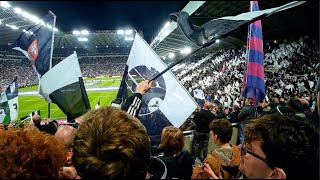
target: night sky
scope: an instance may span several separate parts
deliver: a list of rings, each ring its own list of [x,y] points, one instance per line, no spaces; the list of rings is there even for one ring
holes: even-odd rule
[[[164,25],[167,20],[168,22],[168,15],[171,13],[180,11],[186,6],[189,1],[113,1],[88,1],[90,2],[76,1],[11,1],[10,4],[15,7],[19,7],[23,10],[27,11],[31,14],[33,14],[40,18],[46,14],[50,9],[57,17],[56,27],[61,31],[66,32],[70,32],[76,29],[88,29],[89,31],[102,30],[117,30],[123,28],[133,28],[139,31],[143,31],[145,40],[149,43],[152,39]]]

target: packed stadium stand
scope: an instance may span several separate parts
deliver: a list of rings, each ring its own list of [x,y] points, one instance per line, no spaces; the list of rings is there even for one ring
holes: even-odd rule
[[[0,92],[3,92],[0,100],[0,148],[0,178],[58,178],[62,179],[99,178],[114,179],[119,178],[186,179],[244,179],[248,178],[257,179],[267,178],[282,179],[299,177],[319,180],[320,65],[319,32],[319,2],[307,2],[302,5],[274,15],[262,20],[263,44],[263,71],[265,90],[265,98],[256,104],[256,96],[244,98],[244,82],[248,59],[248,26],[244,26],[231,32],[208,47],[192,54],[198,47],[187,38],[175,22],[169,22],[155,34],[153,40],[147,43],[167,67],[175,61],[184,58],[182,62],[172,68],[173,79],[184,90],[194,107],[180,127],[166,126],[156,136],[156,142],[150,134],[162,127],[164,118],[169,125],[175,120],[165,118],[160,107],[169,94],[182,99],[179,93],[169,91],[164,76],[152,86],[146,77],[151,77],[156,70],[151,71],[142,64],[131,70],[140,82],[128,81],[118,88],[125,70],[133,42],[133,38],[137,31],[120,33],[115,30],[93,30],[87,33],[85,43],[79,40],[79,32],[65,32],[56,30],[53,46],[52,68],[76,51],[82,75],[85,83],[63,91],[70,97],[74,98],[71,90],[77,90],[87,111],[77,118],[61,117],[52,116],[62,109],[53,103],[48,103],[36,92],[39,84],[38,78],[29,59],[20,52],[12,49],[12,43],[26,28],[33,24],[32,20],[24,17],[0,1]],[[248,12],[248,2],[238,1],[191,1],[182,9],[190,14],[190,20],[197,28],[211,19]],[[7,112],[10,93],[17,92],[12,86],[5,90],[16,76],[19,88],[33,89],[19,94],[19,103],[32,108],[34,112],[24,112],[27,116],[14,123],[9,120],[7,124],[3,123]],[[259,8],[266,9],[281,6],[289,1],[259,1]],[[164,107],[174,111],[186,112],[182,103]],[[77,106],[78,101],[64,102],[71,109]],[[203,90],[203,99],[199,100],[196,94]],[[47,117],[40,114],[39,108],[45,109]],[[12,30],[10,24],[15,24],[18,29]],[[140,116],[151,117],[144,122]],[[85,85],[90,94],[83,91]],[[143,75],[139,74],[142,70],[147,72]],[[151,127],[144,126],[146,121]],[[76,80],[83,80],[76,75]],[[54,91],[60,93],[57,87]],[[151,92],[157,96],[150,96]]]

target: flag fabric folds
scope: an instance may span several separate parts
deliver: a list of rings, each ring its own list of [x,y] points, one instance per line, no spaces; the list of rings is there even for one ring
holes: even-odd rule
[[[307,1],[294,1],[281,6],[264,10],[259,10],[251,12],[243,13],[236,16],[228,16],[214,19],[204,24],[199,27],[192,24],[189,17],[189,13],[182,11],[177,13],[173,13],[168,16],[173,20],[176,21],[179,28],[183,33],[187,39],[191,41],[195,45],[200,47],[207,43],[217,39],[225,37],[234,30],[242,26],[271,15],[272,14],[300,5]]]
[[[43,76],[51,67],[52,61],[51,63],[52,58],[53,46],[54,32],[55,22],[56,16],[50,11],[39,23],[34,25],[28,29],[24,31],[12,45],[13,49],[17,50],[21,52],[30,60],[32,64],[35,68],[36,72],[39,77]]]
[[[40,93],[48,103],[52,102],[58,105],[59,108],[66,114],[68,119],[74,119],[82,115],[87,112],[90,108],[90,106],[85,88],[83,84],[82,76],[76,52],[73,53],[73,54],[66,58],[56,65],[45,74],[41,77],[40,81],[41,85],[40,89]]]
[[[264,71],[264,56],[263,45],[262,28],[261,19],[250,24],[248,33],[247,52],[247,63],[246,72],[244,76],[244,80],[243,93],[243,97],[248,98],[253,98],[255,101],[262,102],[265,96],[265,92]],[[250,11],[259,11],[258,1],[250,1]]]
[[[192,113],[196,109],[197,105],[191,96],[179,82],[171,72],[167,72],[158,78],[149,92],[143,95],[142,102],[142,106],[138,116],[143,125],[145,126],[153,144],[159,144],[162,129],[167,126],[171,126],[180,127],[183,123]],[[131,96],[135,91],[136,85],[143,80],[151,79],[156,74],[157,74],[166,68],[166,66],[152,49],[142,38],[137,32],[127,61],[127,71],[124,75],[125,82],[122,87],[119,88],[118,99],[125,99],[120,96]]]
[[[0,102],[0,123],[7,124],[11,122],[15,123],[14,122],[18,119],[19,106],[18,105],[18,87],[17,76],[10,84],[6,89],[5,91],[1,93]]]

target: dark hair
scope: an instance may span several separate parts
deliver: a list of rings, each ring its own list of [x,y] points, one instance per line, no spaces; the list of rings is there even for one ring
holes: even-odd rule
[[[232,135],[233,130],[231,122],[225,119],[215,119],[217,120],[213,120],[210,124],[209,127],[212,132],[218,136],[221,142],[222,143],[226,143],[230,142]]]
[[[251,121],[245,128],[245,138],[248,143],[258,140],[261,141],[261,148],[266,155],[266,160],[275,167],[279,167],[285,171],[287,178],[319,178],[318,170],[319,172],[319,129],[313,125],[311,121],[305,118],[301,118],[294,115],[282,115],[278,113],[264,116]]]
[[[288,101],[286,106],[290,108],[296,112],[300,112],[300,113],[304,112],[304,106],[301,101],[297,98],[293,97],[294,98],[290,98],[289,101]]]

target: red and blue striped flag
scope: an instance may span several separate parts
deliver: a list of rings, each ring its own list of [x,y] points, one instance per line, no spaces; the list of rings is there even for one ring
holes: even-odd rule
[[[248,37],[247,48],[247,61],[246,72],[244,75],[244,79],[242,91],[243,91],[243,97],[248,98],[253,98],[255,103],[258,102],[262,102],[265,96],[265,92],[264,71],[264,57],[263,44],[262,29],[261,20],[259,20],[254,22],[249,25]],[[258,1],[250,1],[250,12],[259,10]]]

